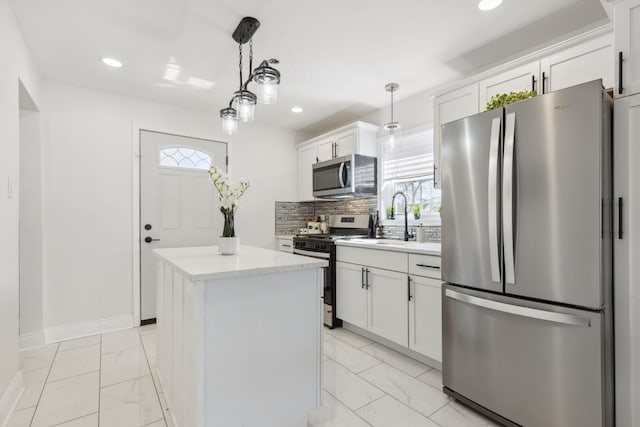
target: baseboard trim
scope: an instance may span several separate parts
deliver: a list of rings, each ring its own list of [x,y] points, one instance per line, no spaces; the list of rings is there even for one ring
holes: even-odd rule
[[[43,346],[45,343],[45,334],[43,330],[39,332],[31,333],[20,335],[20,350],[24,350]]]
[[[18,371],[16,375],[10,384],[0,400],[0,426],[6,426],[11,415],[21,396],[24,391],[24,382],[22,372]]]
[[[442,371],[442,363],[436,360],[388,340],[347,322],[343,321],[343,328],[350,331],[358,334],[378,343],[391,348],[396,351],[427,365]]]
[[[88,336],[119,330],[130,328],[133,326],[133,319],[132,315],[125,315],[116,317],[81,323],[58,326],[45,329],[45,343],[51,343]]]

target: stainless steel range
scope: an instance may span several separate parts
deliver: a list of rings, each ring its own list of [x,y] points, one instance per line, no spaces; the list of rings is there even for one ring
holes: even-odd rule
[[[301,234],[294,237],[293,242],[294,248],[292,253],[329,260],[329,265],[325,270],[323,299],[324,303],[324,324],[332,329],[341,326],[341,321],[336,318],[336,273],[335,269],[336,259],[336,250],[335,241],[339,239],[358,238],[365,238],[369,236],[369,215],[331,215],[329,234]]]

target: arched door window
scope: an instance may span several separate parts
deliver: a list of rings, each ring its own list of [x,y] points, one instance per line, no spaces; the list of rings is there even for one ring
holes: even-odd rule
[[[210,154],[194,149],[186,147],[167,147],[160,150],[160,155],[159,162],[160,166],[202,170],[209,170],[212,164],[212,157]]]

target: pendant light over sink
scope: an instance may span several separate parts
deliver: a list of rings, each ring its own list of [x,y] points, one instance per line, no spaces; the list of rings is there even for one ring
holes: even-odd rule
[[[388,83],[385,87],[386,91],[390,92],[391,102],[391,120],[384,124],[384,129],[389,132],[389,143],[392,148],[395,143],[395,139],[399,136],[400,127],[400,123],[394,120],[394,113],[393,96],[394,92],[399,89],[399,83]]]
[[[257,19],[250,17],[244,17],[238,25],[232,35],[233,39],[239,44],[239,89],[234,92],[228,107],[220,110],[220,116],[222,120],[222,126],[224,134],[233,135],[238,131],[238,121],[249,122],[254,119],[254,112],[256,103],[271,104],[277,102],[277,87],[280,83],[280,72],[269,64],[279,64],[278,59],[263,60],[257,68],[253,69],[253,36],[261,24]],[[243,45],[249,42],[249,70],[250,74],[246,81],[243,78]],[[249,90],[248,86],[253,80],[257,85],[257,95]]]

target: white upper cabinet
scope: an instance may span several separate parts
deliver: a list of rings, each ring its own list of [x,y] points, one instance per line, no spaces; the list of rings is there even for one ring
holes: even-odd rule
[[[541,94],[601,78],[605,88],[611,88],[618,73],[614,69],[612,38],[611,33],[596,36],[592,35],[585,36],[586,41],[578,44],[572,39],[570,47],[554,47],[553,52],[539,60],[525,63],[485,78],[473,84],[434,97],[434,186],[440,189],[442,172],[441,167],[441,126],[446,123],[472,115],[486,110],[486,105],[494,95],[529,90],[534,90]],[[618,17],[622,14],[626,16],[627,28],[635,22],[635,28],[627,32],[624,41],[628,47],[626,51],[636,52],[634,64],[633,59],[623,62],[631,71],[624,71],[629,82],[625,93],[640,92],[640,0],[629,0],[616,4],[616,44],[619,44]]]
[[[478,84],[473,84],[435,97],[434,102],[434,186],[440,189],[441,177],[441,125],[459,119],[478,113]]]
[[[536,61],[531,63],[516,67],[486,79],[479,82],[479,111],[485,111],[486,105],[494,95],[513,92],[518,92],[527,90],[532,91],[537,89],[540,93],[539,86],[540,62]]]
[[[317,161],[317,145],[314,143],[308,143],[306,144],[302,144],[298,146],[298,200],[313,200],[312,187],[312,167]]]
[[[615,86],[614,95],[617,97],[630,95],[640,93],[640,0],[625,0],[615,4],[614,9],[615,31]]]
[[[602,79],[605,88],[614,88],[614,65],[611,59],[613,57],[612,34],[607,34],[545,58],[541,62],[541,92],[546,93],[597,79]]]
[[[312,167],[315,163],[353,154],[372,156],[377,156],[377,140],[378,126],[362,122],[356,122],[324,134],[304,142],[298,145],[298,200],[303,201],[313,200],[312,175]]]
[[[325,139],[318,141],[318,155],[319,161],[324,161],[352,154],[363,154],[375,156],[375,140],[373,144],[373,150],[368,141],[361,143],[363,149],[359,150],[359,128],[352,128],[345,132],[332,135]]]

